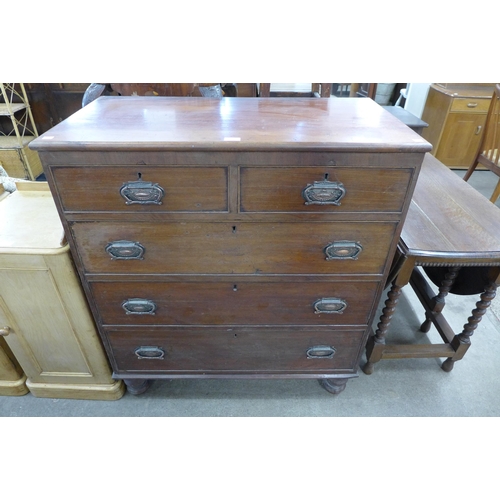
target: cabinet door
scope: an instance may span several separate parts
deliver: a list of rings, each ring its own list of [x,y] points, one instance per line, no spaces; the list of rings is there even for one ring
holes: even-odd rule
[[[469,167],[472,162],[477,151],[482,134],[486,118],[486,114],[472,113],[450,113],[446,122],[442,137],[435,155],[435,157],[448,166],[452,167],[456,166],[465,167]]]

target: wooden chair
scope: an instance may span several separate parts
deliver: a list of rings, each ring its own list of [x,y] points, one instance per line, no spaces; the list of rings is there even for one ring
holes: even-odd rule
[[[318,97],[329,98],[331,95],[331,91],[332,83],[311,83],[311,90],[303,92],[301,91],[271,91],[271,83],[259,83],[259,96],[262,97]]]
[[[476,157],[472,164],[467,171],[463,178],[466,182],[479,164],[491,171],[500,177],[500,88],[500,84],[496,84],[494,92],[489,109],[485,125],[485,129],[478,150]],[[494,204],[500,195],[500,178],[490,199]]]

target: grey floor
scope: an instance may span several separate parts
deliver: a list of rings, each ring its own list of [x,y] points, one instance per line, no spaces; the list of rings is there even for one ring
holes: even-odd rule
[[[500,379],[496,372],[496,363],[500,357],[500,298],[496,297],[472,338],[472,346],[462,361],[456,363],[450,374],[440,370],[441,359],[383,360],[377,364],[374,373],[368,377],[360,369],[359,377],[349,381],[345,391],[336,396],[329,394],[314,380],[179,380],[155,381],[147,393],[139,396],[126,395],[119,400],[111,402],[36,398],[30,394],[20,397],[0,397],[0,416],[23,417],[103,416],[202,417],[232,416],[265,417],[417,417],[477,417],[500,416]],[[438,336],[433,328],[427,335],[418,331],[423,315],[423,310],[410,287],[406,287],[391,325],[388,339],[425,342],[438,342]],[[478,297],[450,296],[446,308],[446,317],[454,329],[460,332]],[[476,172],[469,182],[488,198],[498,178],[489,172]],[[454,171],[460,176],[465,171]]]

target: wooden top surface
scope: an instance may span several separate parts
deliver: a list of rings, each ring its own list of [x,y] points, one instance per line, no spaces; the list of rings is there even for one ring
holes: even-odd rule
[[[37,150],[104,150],[108,149],[139,150],[197,149],[206,150],[261,150],[281,148],[298,149],[377,151],[430,151],[431,145],[370,99],[340,98],[230,98],[214,99],[190,97],[100,97],[51,129],[30,144],[30,148]]]
[[[500,208],[496,206],[456,174],[428,153],[425,157],[401,235],[401,240],[407,251],[411,255],[469,260],[473,259],[500,260]]]
[[[486,83],[476,84],[472,83],[468,84],[441,84],[438,83],[430,85],[436,90],[452,97],[464,98],[487,99],[491,98],[494,92],[495,84],[493,83]]]
[[[51,193],[46,182],[28,182],[16,182],[17,190],[0,200],[0,254],[25,253],[43,254],[59,252],[64,246],[63,240],[64,234],[63,228]]]

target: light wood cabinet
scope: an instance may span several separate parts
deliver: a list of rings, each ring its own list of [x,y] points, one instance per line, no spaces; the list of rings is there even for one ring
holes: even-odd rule
[[[40,397],[113,400],[121,397],[125,391],[122,382],[113,380],[108,362],[101,344],[79,281],[74,269],[68,246],[65,242],[63,230],[52,196],[46,182],[19,182],[18,190],[0,201],[0,306],[0,333],[27,377],[26,385],[34,396]]]
[[[26,376],[5,341],[2,337],[2,335],[9,332],[3,328],[0,328],[0,396],[18,396],[26,394],[29,391],[26,385]]]
[[[428,123],[429,127],[423,130],[422,134],[433,146],[432,154],[446,166],[458,168],[468,168],[472,163],[480,143],[494,86],[493,84],[479,84],[435,84],[431,85],[422,116],[422,120]]]

